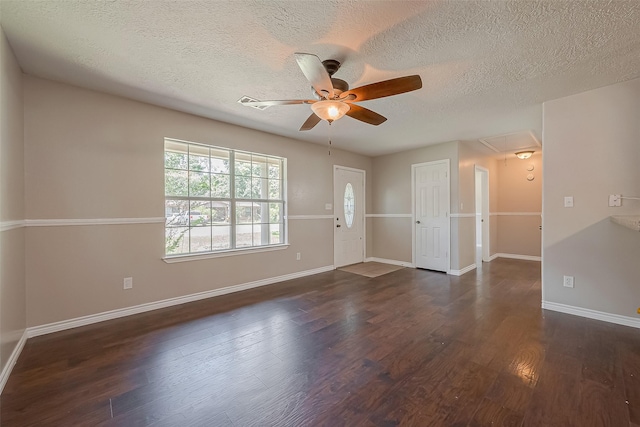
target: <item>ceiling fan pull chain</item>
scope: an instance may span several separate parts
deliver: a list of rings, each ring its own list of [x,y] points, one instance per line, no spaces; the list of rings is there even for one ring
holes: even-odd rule
[[[331,138],[331,122],[329,122],[328,142],[328,151],[330,157],[331,155],[331,147],[332,143]]]

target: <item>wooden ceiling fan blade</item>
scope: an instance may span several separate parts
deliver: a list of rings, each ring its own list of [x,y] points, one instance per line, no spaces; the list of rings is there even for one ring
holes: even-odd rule
[[[299,130],[302,131],[306,131],[311,129],[317,125],[321,120],[315,113],[312,113],[304,123]]]
[[[369,124],[376,125],[376,126],[381,124],[387,120],[387,118],[373,111],[355,104],[350,104],[350,110],[346,114],[351,117]]]
[[[340,98],[344,98],[350,95],[355,95],[355,99],[346,99],[347,102],[358,102],[368,100],[381,98],[400,94],[416,90],[422,88],[422,81],[420,75],[410,75],[412,76],[407,76],[383,81],[363,86],[347,91],[340,96]]]
[[[332,98],[334,95],[333,85],[330,76],[318,56],[306,53],[295,53],[294,55],[299,66],[305,76],[319,95],[325,98]]]
[[[264,106],[290,105],[305,104],[311,104],[318,101],[314,100],[267,100],[265,101],[252,101],[240,102],[244,105],[257,107]]]

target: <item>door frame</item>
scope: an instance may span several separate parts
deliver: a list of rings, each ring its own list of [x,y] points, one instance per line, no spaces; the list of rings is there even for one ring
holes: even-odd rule
[[[449,242],[447,274],[451,274],[451,260],[452,256],[451,247],[451,214],[451,176],[450,159],[444,159],[420,163],[414,164],[411,165],[411,204],[412,210],[411,215],[412,221],[411,225],[412,247],[412,266],[416,269],[416,254],[417,250],[416,245],[416,208],[415,189],[416,169],[419,167],[433,165],[441,163],[446,163],[447,167],[448,188],[447,195],[447,202],[448,234]]]
[[[481,218],[486,220],[482,222],[482,262],[490,262],[490,204],[489,170],[476,164],[474,168],[474,188],[476,188],[475,181],[479,172],[484,178],[481,183],[481,189],[482,207]],[[474,244],[477,245],[477,240]],[[475,210],[477,211],[477,206]]]
[[[339,169],[362,174],[363,181],[362,186],[362,217],[357,219],[362,221],[362,234],[363,238],[362,240],[363,262],[365,262],[367,257],[366,236],[366,171],[361,169],[333,164],[333,183],[332,200],[333,206],[332,219],[331,223],[333,228],[332,232],[333,246],[333,265],[335,270],[337,265],[337,254],[336,245],[337,243],[335,237],[336,233],[335,229],[335,225],[336,209],[335,203],[336,195],[336,174]]]

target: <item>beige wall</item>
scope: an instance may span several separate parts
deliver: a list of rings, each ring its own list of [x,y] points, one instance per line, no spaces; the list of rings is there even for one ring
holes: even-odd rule
[[[495,162],[498,175],[498,186],[497,211],[492,211],[498,214],[496,219],[498,233],[497,240],[497,253],[510,254],[541,257],[541,232],[539,228],[542,222],[541,214],[542,208],[542,154],[540,149],[530,159],[522,160],[512,155],[508,156],[506,160],[500,159]],[[529,174],[535,175],[533,181],[526,180]],[[528,166],[534,166],[532,171],[527,170]],[[533,215],[522,215],[524,212]]]
[[[625,200],[622,207],[608,207],[608,194],[617,194],[640,197],[640,83],[637,79],[544,103],[543,264],[543,302],[557,303],[609,313],[638,318],[636,311],[640,304],[640,262],[640,234],[610,222],[609,215],[640,214],[640,201]],[[575,289],[563,287],[563,275],[575,276]],[[564,196],[574,196],[574,208],[563,208]]]
[[[25,273],[24,227],[19,225],[24,218],[24,184],[23,111],[22,76],[17,62],[2,30],[0,31],[0,205],[0,371],[4,370],[10,356],[24,332],[26,324]]]
[[[458,142],[449,142],[413,150],[373,158],[373,203],[371,213],[379,215],[390,214],[412,214],[411,175],[411,165],[450,158],[451,184],[451,212],[457,212],[458,196]],[[373,235],[372,250],[372,256],[380,258],[410,263],[412,259],[412,218],[395,218],[383,217],[381,218],[369,218]],[[452,269],[458,269],[458,258],[454,250],[457,246],[458,237],[457,232],[457,224],[452,223],[451,236]]]
[[[26,183],[26,214],[29,219],[135,218],[164,217],[163,138],[168,137],[282,156],[288,159],[288,215],[325,215],[325,203],[333,203],[333,164],[366,170],[368,213],[371,205],[371,158],[334,149],[329,157],[326,146],[302,142],[247,129],[67,85],[24,76]],[[289,220],[289,248],[277,251],[172,264],[163,262],[164,240],[163,223],[146,224],[27,227],[28,326],[35,326],[97,313],[332,265],[333,261],[333,222],[329,219]],[[134,288],[127,291],[122,290],[123,277],[133,276]],[[296,261],[295,252],[301,252],[302,261]]]

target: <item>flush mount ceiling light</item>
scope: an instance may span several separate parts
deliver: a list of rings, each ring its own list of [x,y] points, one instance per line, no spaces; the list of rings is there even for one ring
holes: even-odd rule
[[[529,159],[532,155],[535,152],[531,150],[528,151],[524,151],[516,152],[515,154],[519,159],[524,160]]]
[[[351,107],[346,103],[341,101],[333,100],[323,100],[311,104],[311,108],[316,115],[321,119],[329,122],[330,123],[341,118],[349,111]]]

